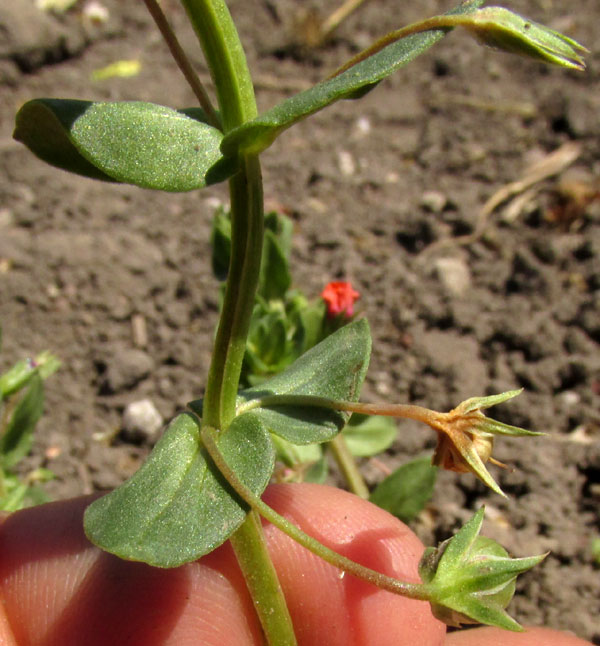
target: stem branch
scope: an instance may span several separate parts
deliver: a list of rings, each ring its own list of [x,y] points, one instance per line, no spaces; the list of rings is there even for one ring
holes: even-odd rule
[[[221,129],[221,124],[219,115],[215,110],[205,89],[195,71],[189,59],[182,48],[175,34],[169,24],[167,19],[160,6],[156,0],[143,0],[170,51],[173,58],[180,69],[207,116],[207,122],[216,128]]]
[[[275,511],[265,503],[241,482],[235,473],[229,466],[220,452],[216,441],[217,431],[210,427],[206,426],[201,430],[201,435],[204,446],[220,471],[226,478],[238,495],[249,505],[268,521],[310,551],[342,571],[350,574],[388,591],[413,599],[426,600],[430,598],[428,587],[424,584],[403,582],[361,565],[335,552],[304,532]]]
[[[369,490],[359,469],[353,456],[350,451],[342,433],[338,433],[327,445],[343,475],[351,491],[358,496],[364,499],[369,499]]]
[[[237,410],[237,415],[256,408],[265,408],[281,406],[300,406],[317,407],[332,410],[349,412],[368,415],[378,415],[409,419],[424,423],[433,427],[440,417],[440,413],[431,410],[420,406],[407,404],[370,404],[357,402],[334,400],[323,397],[306,395],[267,395],[267,396],[247,401],[240,405]]]
[[[328,79],[336,77],[362,61],[377,53],[386,47],[403,38],[422,32],[441,29],[447,31],[461,25],[470,23],[467,17],[459,15],[440,15],[412,24],[391,32],[376,41],[370,46],[353,57],[329,76]]]
[[[281,587],[268,552],[266,542],[259,515],[256,511],[250,511],[242,526],[231,536],[230,541],[254,603],[254,607],[270,643],[276,646],[296,646],[297,642],[293,630],[293,626]]]
[[[222,430],[227,428],[236,415],[235,407],[241,370],[260,272],[264,227],[262,176],[258,156],[248,155],[240,158],[240,171],[229,180],[232,230],[231,241],[231,256],[224,300],[211,359],[204,400],[203,425]],[[224,0],[181,0],[200,41],[216,90],[223,127],[225,133],[254,118],[257,112],[254,88],[238,33]],[[267,551],[260,521],[253,513],[230,538],[264,631],[269,646],[296,646],[294,629],[276,573]],[[227,471],[221,473],[228,479]]]

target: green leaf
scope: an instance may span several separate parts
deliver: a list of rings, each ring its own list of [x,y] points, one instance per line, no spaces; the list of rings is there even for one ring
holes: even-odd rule
[[[340,400],[357,401],[366,372],[370,355],[371,342],[368,322],[364,319],[359,319],[342,328],[305,353],[283,372],[253,388],[241,391],[238,398],[238,412],[252,410],[265,424],[268,430],[293,443],[304,444],[327,441],[336,435],[348,421],[350,414],[314,406],[285,406],[261,407],[261,398],[275,395],[316,396]],[[190,403],[189,407],[200,416],[202,415],[202,399]]]
[[[5,428],[4,432],[0,437],[0,465],[4,468],[11,468],[29,453],[32,445],[35,426],[42,415],[44,404],[43,382],[41,377],[35,372],[28,380],[27,390],[16,406]]]
[[[382,452],[391,446],[397,435],[397,427],[395,422],[391,417],[362,415],[354,413],[351,417],[347,425],[343,430],[343,434],[348,448],[353,455],[359,457],[368,457]]]
[[[33,359],[30,358],[18,361],[7,371],[0,376],[0,400],[6,399],[17,392],[27,384],[34,374],[38,374],[43,380],[52,375],[60,366],[60,361],[53,355],[46,350],[38,355]]]
[[[0,511],[13,512],[26,507],[42,504],[50,501],[49,497],[39,486],[30,486],[28,483],[32,481],[41,481],[36,476],[38,470],[29,474],[22,480],[15,474],[5,472],[2,478],[0,500]],[[50,479],[49,477],[44,477],[44,481]]]
[[[276,452],[276,457],[288,466],[293,468],[299,466],[309,463],[314,463],[320,460],[323,455],[323,450],[321,444],[313,444],[301,445],[293,444],[282,438],[274,434],[272,439]]]
[[[426,51],[443,37],[448,30],[433,30],[408,37],[389,46],[336,77],[325,80],[313,87],[286,100],[249,122],[229,132],[223,140],[221,147],[224,155],[233,156],[240,152],[250,152],[257,153],[268,148],[282,132],[299,121],[337,101],[343,99],[360,97],[382,80]],[[448,14],[466,14],[482,4],[484,0],[470,0],[461,4]]]
[[[431,457],[421,457],[413,460],[401,466],[381,482],[371,494],[369,501],[389,512],[403,521],[408,523],[417,516],[431,498],[433,492],[437,474],[437,468],[431,465]]]
[[[283,372],[263,382],[260,386],[239,392],[238,407],[241,410],[254,408],[253,414],[260,418],[269,431],[295,444],[307,444],[327,441],[336,435],[348,421],[350,414],[317,407],[295,406],[254,407],[252,402],[266,396],[279,395],[302,395],[315,396],[338,400],[357,401],[369,362],[371,343],[369,326],[364,318],[345,326],[305,353]]]
[[[241,525],[248,511],[246,504],[238,498],[218,471],[201,445],[199,419],[192,414],[182,413],[173,420],[146,462],[137,473],[119,488],[96,501],[85,512],[84,525],[86,534],[91,541],[103,549],[125,559],[145,562],[156,567],[175,567],[208,553],[221,544]],[[260,495],[268,483],[274,467],[274,450],[266,429],[255,414],[251,413],[236,418],[225,432],[219,434],[219,448],[228,464],[255,494]]]
[[[16,362],[10,369],[0,376],[0,395],[2,399],[6,399],[13,394],[17,392],[26,385],[33,375],[36,374],[36,367],[35,362],[30,359],[25,359]]]
[[[304,474],[304,482],[323,484],[326,482],[329,472],[329,465],[326,456],[322,455],[320,459],[309,467]]]
[[[2,483],[3,494],[0,498],[0,510],[11,513],[24,507],[28,489],[27,485],[23,482],[14,474],[5,474]]]
[[[285,258],[289,260],[292,247],[292,241],[294,225],[291,218],[282,213],[275,211],[271,211],[265,214],[265,229],[271,231],[275,236],[279,243],[282,252]]]
[[[47,163],[78,174],[107,181],[117,181],[165,191],[187,191],[225,180],[236,171],[235,161],[224,159],[219,150],[223,135],[219,130],[189,115],[202,116],[201,111],[177,111],[170,108],[143,102],[97,103],[76,100],[36,99],[25,104],[17,113],[14,137],[26,145],[34,154]]]
[[[288,259],[282,246],[274,233],[270,230],[266,228],[263,243],[263,252],[258,290],[258,294],[267,301],[274,300],[283,300],[291,284],[291,276]]]

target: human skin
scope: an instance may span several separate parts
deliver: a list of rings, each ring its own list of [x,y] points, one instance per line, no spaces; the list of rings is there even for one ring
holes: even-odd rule
[[[90,498],[81,498],[24,510],[7,517],[0,527],[0,646],[184,646],[253,646],[261,644],[261,630],[229,543],[198,561],[169,571],[121,560],[90,545],[82,531],[82,514]],[[550,631],[516,635],[489,628],[445,635],[445,627],[432,616],[427,603],[403,599],[339,572],[270,525],[264,524],[269,548],[290,608],[300,646],[542,646],[585,646],[588,642]],[[424,546],[405,525],[375,506],[338,489],[316,485],[271,485],[262,497],[269,505],[325,544],[360,563],[405,580],[416,581],[418,562]]]

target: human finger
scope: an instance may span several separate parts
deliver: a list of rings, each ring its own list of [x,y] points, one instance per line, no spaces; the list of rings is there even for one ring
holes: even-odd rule
[[[177,644],[248,646],[261,643],[260,630],[247,592],[230,547],[226,544],[198,562],[172,570],[160,570],[141,564],[122,561],[91,546],[82,531],[82,515],[89,498],[47,505],[13,514],[0,529],[0,581],[3,607],[16,643],[49,646],[56,644],[106,645],[137,644],[147,646]],[[340,578],[340,572],[306,551],[270,525],[265,527],[271,551],[283,585],[301,646],[316,644],[379,644],[441,646],[445,628],[431,616],[427,603],[408,601],[348,577]],[[387,513],[351,495],[333,488],[307,485],[276,485],[268,489],[265,498],[274,508],[331,547],[360,562],[391,575],[417,580],[416,566],[423,547],[413,533]]]
[[[350,644],[364,646],[442,646],[446,627],[432,616],[428,602],[410,600],[380,589],[343,573],[314,555],[270,524],[265,529],[271,555],[287,599],[299,642],[303,646],[346,646]],[[421,542],[408,527],[386,512],[370,503],[339,489],[312,484],[296,485],[283,484],[269,487],[263,499],[277,511],[331,549],[374,570],[411,582],[419,581],[417,567],[424,548]]]
[[[260,644],[260,628],[230,546],[223,546],[200,561],[169,570],[153,568],[141,563],[128,562],[101,551],[89,543],[83,532],[82,519],[84,510],[91,500],[80,498],[23,510],[12,515],[0,526],[0,608],[5,612],[4,629],[7,636],[0,644],[9,643],[11,638],[20,646],[158,646],[204,644],[208,646],[247,646]]]

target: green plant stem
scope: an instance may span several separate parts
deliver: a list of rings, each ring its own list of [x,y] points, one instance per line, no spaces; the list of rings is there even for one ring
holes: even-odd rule
[[[369,499],[369,492],[368,488],[352,454],[349,449],[342,433],[339,433],[327,444],[351,491],[355,494],[364,499]]]
[[[367,415],[378,415],[409,419],[422,422],[432,427],[442,414],[417,405],[399,404],[370,404],[357,402],[334,400],[322,397],[305,395],[269,395],[264,397],[250,400],[240,405],[237,410],[238,415],[256,408],[265,408],[281,406],[302,406],[323,408],[331,410],[349,412]]]
[[[220,452],[216,440],[218,431],[206,425],[201,432],[202,441],[207,451],[219,469],[239,496],[249,505],[268,521],[307,549],[343,572],[355,576],[380,588],[408,598],[429,601],[431,592],[426,584],[421,584],[404,582],[361,565],[335,552],[301,530],[267,505],[240,481],[234,471],[230,468]]]
[[[255,511],[250,511],[242,526],[234,533],[230,540],[254,603],[255,609],[260,618],[264,631],[269,637],[269,643],[278,646],[293,646],[297,644],[290,615],[272,562],[269,556],[259,514]]]
[[[367,58],[377,53],[389,45],[401,39],[417,33],[439,29],[447,31],[465,23],[467,19],[463,16],[449,15],[437,16],[412,24],[391,32],[374,42],[373,44],[350,59],[342,66],[333,72],[328,78],[333,78],[341,74]]]
[[[214,108],[206,91],[199,78],[195,72],[191,63],[180,44],[157,0],[143,0],[147,8],[159,30],[165,42],[169,48],[171,54],[191,88],[207,116],[207,122],[211,125],[217,128],[221,129],[220,117]]]
[[[203,424],[222,430],[227,428],[236,415],[235,407],[241,370],[260,272],[264,224],[262,180],[258,156],[248,155],[240,159],[240,171],[229,180],[232,234],[231,239],[231,256],[224,300],[211,359],[204,400]],[[239,36],[224,0],[181,0],[199,38],[216,90],[224,133],[254,118],[257,113],[254,89]],[[270,646],[294,646],[296,642],[293,626],[275,570],[267,552],[261,523],[251,514],[230,539],[233,545],[267,641]]]
[[[218,102],[225,133],[254,118],[257,114],[256,104],[253,85],[243,48],[233,21],[224,0],[181,0],[200,41],[217,93]]]
[[[231,220],[232,229],[231,244],[231,257],[222,311],[218,326],[203,406],[203,422],[217,428],[225,429],[236,415],[235,407],[241,369],[256,290],[259,278],[264,226],[262,184],[258,157],[250,156],[241,160],[241,171],[230,180]]]

